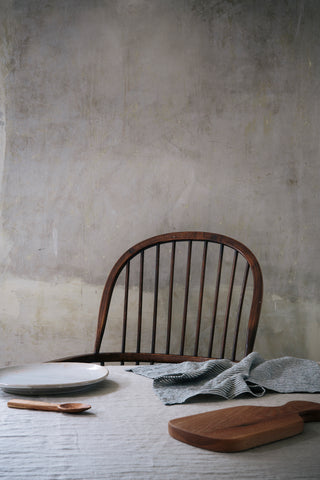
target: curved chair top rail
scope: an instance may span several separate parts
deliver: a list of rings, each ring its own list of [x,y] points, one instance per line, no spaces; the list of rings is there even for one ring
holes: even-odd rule
[[[263,281],[261,269],[257,259],[249,248],[239,241],[225,235],[207,232],[191,231],[186,231],[182,232],[175,232],[163,234],[151,237],[136,244],[127,250],[118,260],[114,265],[107,279],[103,292],[100,305],[98,320],[97,332],[95,344],[95,355],[99,354],[102,340],[104,333],[110,302],[115,284],[125,265],[133,258],[142,251],[154,246],[166,243],[173,243],[183,241],[198,241],[215,243],[227,246],[238,252],[245,258],[249,265],[253,276],[253,296],[248,325],[248,331],[246,345],[246,355],[252,351],[255,339],[257,326],[260,314],[263,294]]]

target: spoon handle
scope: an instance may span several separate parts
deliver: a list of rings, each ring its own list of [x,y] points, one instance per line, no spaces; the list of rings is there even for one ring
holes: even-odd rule
[[[12,408],[27,409],[38,410],[55,411],[59,411],[59,407],[58,404],[40,401],[26,400],[18,399],[14,399],[9,401],[8,402],[8,407]]]

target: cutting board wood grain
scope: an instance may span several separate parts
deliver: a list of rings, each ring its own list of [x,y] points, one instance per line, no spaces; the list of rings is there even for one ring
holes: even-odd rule
[[[232,407],[174,419],[169,421],[168,427],[169,433],[173,438],[197,447],[219,452],[235,452],[245,450],[293,436],[302,432],[305,422],[320,421],[320,403],[305,401],[293,401],[279,407],[247,406]]]

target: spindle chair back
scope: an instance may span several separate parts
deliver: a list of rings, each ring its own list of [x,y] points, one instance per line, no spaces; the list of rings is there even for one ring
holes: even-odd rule
[[[236,240],[220,234],[190,231],[162,234],[142,241],[127,250],[114,265],[107,279],[101,299],[94,354],[74,357],[77,361],[123,362],[163,362],[204,361],[211,358],[230,358],[234,362],[253,351],[261,308],[263,291],[263,279],[258,261],[248,247]]]

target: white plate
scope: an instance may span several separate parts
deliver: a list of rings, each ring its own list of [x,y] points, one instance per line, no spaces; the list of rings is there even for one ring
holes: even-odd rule
[[[26,395],[49,394],[56,394],[73,391],[81,390],[104,380],[109,373],[107,368],[95,364],[85,363],[61,362],[52,363],[32,364],[24,366],[17,366],[4,368],[0,369],[0,386],[5,392],[22,394]]]

